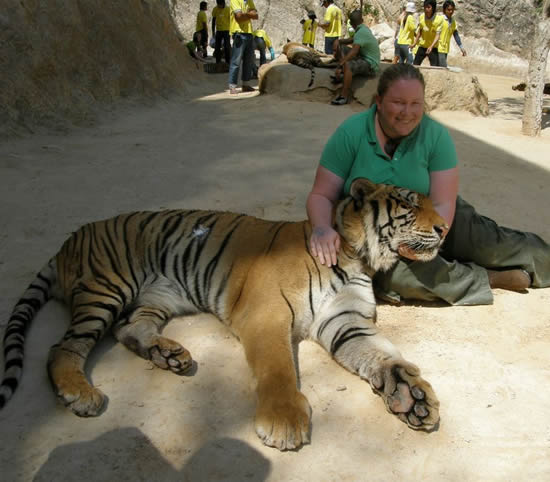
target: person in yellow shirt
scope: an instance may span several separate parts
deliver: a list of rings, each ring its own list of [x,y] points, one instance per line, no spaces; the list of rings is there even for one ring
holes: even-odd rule
[[[342,32],[342,10],[334,4],[332,0],[321,0],[321,5],[326,9],[323,23],[319,23],[319,27],[325,30],[325,54],[334,54],[334,41],[340,37]]]
[[[242,92],[251,92],[255,90],[249,83],[253,77],[253,66],[255,62],[254,47],[254,41],[252,21],[258,19],[258,13],[253,0],[231,0],[230,5],[230,32],[233,36],[233,44],[231,60],[229,70],[229,90],[230,94],[237,94],[237,84],[239,75],[240,66],[242,62]]]
[[[414,65],[420,65],[427,55],[431,66],[439,66],[439,59],[437,46],[440,36],[443,21],[443,17],[436,14],[436,0],[424,0],[424,13],[420,16],[417,34],[411,50],[418,45],[418,49],[414,59]]]
[[[221,49],[223,44],[225,62],[229,65],[231,56],[230,37],[229,31],[230,27],[230,8],[225,4],[225,0],[216,0],[216,6],[212,11],[212,35],[215,39],[215,55],[216,63],[221,63],[221,59],[222,53]]]
[[[446,0],[443,4],[442,11],[443,9],[443,19],[442,28],[438,45],[439,67],[447,67],[447,58],[450,47],[451,37],[452,35],[461,51],[463,56],[467,55],[460,38],[457,27],[456,22],[452,17],[456,8],[453,0]]]
[[[316,30],[319,24],[316,19],[316,15],[311,9],[308,13],[308,20],[303,21],[302,25],[303,27],[303,37],[302,41],[303,45],[310,46],[308,47],[314,48],[316,35]]]
[[[270,52],[271,60],[275,60],[275,52],[271,41],[265,30],[259,29],[254,32],[254,38],[255,50],[258,50],[260,54],[260,66],[266,63],[266,47]]]
[[[413,64],[413,56],[411,51],[411,47],[415,40],[416,24],[414,18],[414,13],[416,12],[416,8],[414,2],[408,2],[406,8],[404,16],[401,18],[400,23],[396,30],[397,44],[398,49],[397,50],[399,59],[398,63],[406,63]]]
[[[199,5],[200,10],[197,15],[195,32],[200,33],[200,47],[204,57],[208,56],[207,55],[208,35],[208,30],[207,28],[208,24],[206,11],[207,11],[207,1],[201,1]]]

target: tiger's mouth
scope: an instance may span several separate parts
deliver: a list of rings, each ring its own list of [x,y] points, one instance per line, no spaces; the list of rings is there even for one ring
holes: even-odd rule
[[[433,259],[437,255],[440,245],[440,243],[433,245],[420,244],[416,243],[411,244],[403,243],[398,246],[398,251],[399,255],[407,259],[413,260],[424,261],[429,261]]]

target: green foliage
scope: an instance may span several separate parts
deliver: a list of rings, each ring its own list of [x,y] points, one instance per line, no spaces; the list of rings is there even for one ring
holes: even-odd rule
[[[373,6],[369,3],[365,3],[363,6],[363,14],[366,15],[370,15],[377,21],[379,20],[380,12],[378,8]]]

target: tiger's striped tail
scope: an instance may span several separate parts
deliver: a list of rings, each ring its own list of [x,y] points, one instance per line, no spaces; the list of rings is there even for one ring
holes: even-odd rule
[[[3,343],[4,351],[4,372],[0,388],[0,410],[13,395],[19,384],[23,368],[25,334],[27,329],[37,313],[52,296],[52,290],[57,280],[57,272],[54,257],[48,263],[37,275],[35,279],[26,290],[15,306],[8,322],[4,335]]]

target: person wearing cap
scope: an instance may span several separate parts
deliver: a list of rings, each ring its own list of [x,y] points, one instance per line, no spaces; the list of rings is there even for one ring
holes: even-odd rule
[[[342,32],[342,10],[334,4],[333,0],[322,0],[320,5],[326,8],[325,14],[323,22],[319,23],[319,27],[325,30],[325,54],[334,54],[334,41],[340,37]]]
[[[395,34],[397,39],[399,63],[406,63],[413,64],[413,57],[411,47],[414,42],[415,37],[416,25],[414,18],[414,13],[416,12],[416,8],[414,2],[408,2],[403,16],[398,27]]]
[[[308,15],[308,20],[303,21],[302,25],[303,31],[303,37],[302,41],[303,45],[310,46],[308,47],[314,48],[316,35],[316,30],[319,24],[316,18],[316,13],[310,10],[307,15]]]
[[[454,1],[450,0],[446,0],[443,4],[442,8],[443,14],[443,19],[442,28],[438,45],[438,51],[439,67],[447,67],[447,58],[450,47],[451,37],[452,35],[461,51],[463,56],[467,56],[466,51],[463,46],[459,35],[455,19],[452,18],[456,7]]]
[[[253,29],[251,21],[258,19],[258,13],[253,0],[231,0],[230,5],[230,31],[233,37],[233,44],[231,60],[229,70],[229,90],[230,94],[237,94],[237,83],[239,76],[240,66],[242,62],[242,92],[251,92],[255,90],[249,83],[253,77],[253,66],[255,62]]]
[[[357,76],[374,77],[379,70],[380,60],[380,52],[378,42],[371,31],[363,22],[361,11],[355,10],[350,15],[350,22],[355,31],[355,35],[351,38],[336,40],[335,45],[336,51],[335,56],[338,61],[340,66],[335,73],[335,81],[339,80],[340,73],[343,72],[343,84],[341,94],[330,102],[334,105],[343,105],[349,103],[351,96],[351,87],[353,76]],[[352,45],[350,49],[347,45]]]
[[[443,17],[436,14],[436,0],[424,0],[424,13],[420,16],[418,28],[416,37],[411,49],[418,45],[418,49],[414,59],[414,65],[421,65],[422,62],[427,55],[431,66],[439,66],[439,59],[437,46],[441,33],[443,21]]]

